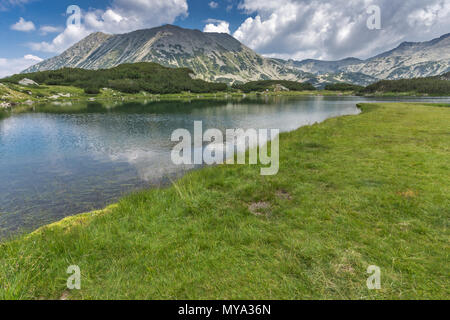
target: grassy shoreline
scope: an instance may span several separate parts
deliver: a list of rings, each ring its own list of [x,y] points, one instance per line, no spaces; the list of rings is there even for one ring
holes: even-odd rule
[[[222,166],[205,168],[188,174],[169,188],[149,190],[129,196],[107,209],[71,217],[13,241],[0,245],[0,299],[59,299],[62,295],[74,299],[387,299],[446,299],[450,297],[448,267],[449,234],[447,228],[450,203],[450,170],[448,166],[450,109],[426,105],[399,103],[395,104],[361,104],[363,114],[330,119],[323,123],[282,134],[280,138],[280,173],[272,177],[259,176],[259,166]],[[66,286],[68,265],[79,265],[82,273],[82,290],[68,292]],[[378,265],[382,272],[382,291],[368,291],[366,285],[368,265]]]
[[[327,90],[303,91],[258,92],[244,93],[235,91],[211,93],[205,93],[201,94],[185,92],[176,94],[153,94],[142,92],[134,94],[129,94],[110,89],[101,89],[99,94],[93,95],[87,94],[80,88],[69,86],[58,86],[54,85],[50,86],[32,86],[28,87],[10,83],[0,84],[0,103],[7,104],[11,106],[31,106],[37,104],[48,103],[81,102],[97,101],[102,102],[115,102],[139,100],[183,100],[198,99],[227,98],[237,98],[263,96],[353,96],[357,94],[353,91],[331,91]],[[431,95],[419,94],[415,92],[393,93],[382,93],[366,94],[365,97],[392,97],[396,96],[407,97],[434,97]]]

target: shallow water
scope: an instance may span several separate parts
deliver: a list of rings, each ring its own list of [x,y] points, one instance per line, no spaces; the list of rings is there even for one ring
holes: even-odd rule
[[[15,115],[0,121],[0,238],[19,232],[29,231],[67,216],[100,208],[112,203],[125,194],[142,188],[160,185],[190,169],[173,165],[169,156],[174,143],[169,140],[174,129],[183,128],[193,132],[193,121],[203,121],[204,130],[211,128],[226,129],[243,128],[292,130],[337,116],[359,114],[356,103],[369,100],[361,97],[300,97],[296,98],[276,98],[222,101],[218,100],[183,102],[157,102],[104,105],[93,103],[86,105],[76,105],[66,104],[37,106],[34,111]],[[428,102],[448,102],[448,99],[424,99]],[[396,101],[412,100],[403,98]]]

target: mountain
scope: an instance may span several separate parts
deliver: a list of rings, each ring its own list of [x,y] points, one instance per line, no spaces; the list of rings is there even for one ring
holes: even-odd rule
[[[349,58],[338,61],[322,61],[316,60],[288,61],[287,64],[292,66],[300,71],[311,73],[317,76],[322,75],[326,77],[335,77],[339,74],[343,77],[357,83],[362,80],[361,77],[367,76],[376,80],[390,80],[434,76],[439,75],[450,70],[450,34],[446,34],[439,38],[426,42],[404,42],[394,49],[366,60],[361,60],[354,58]]]
[[[338,73],[344,68],[348,66],[358,64],[364,61],[356,58],[347,58],[342,60],[336,61],[326,61],[310,59],[305,60],[301,61],[297,61],[291,60],[287,61],[287,65],[292,67],[297,68],[305,72],[316,74]]]
[[[357,72],[373,76],[379,79],[386,79],[391,80],[409,78],[426,77],[439,75],[450,70],[450,33],[439,38],[426,42],[404,42],[394,49],[376,56],[358,64],[348,66],[342,69],[343,72]]]
[[[24,73],[58,69],[64,67],[94,69],[111,68],[125,63],[154,62],[167,67],[185,67],[191,69],[200,80],[231,83],[273,79],[280,80],[307,81],[319,87],[324,86],[328,83],[348,82],[360,85],[367,85],[383,79],[393,80],[405,78],[437,76],[450,71],[450,34],[427,42],[404,42],[394,49],[366,60],[351,58],[335,61],[306,60],[300,61],[266,58],[256,53],[228,34],[220,33],[204,33],[198,30],[184,29],[170,24],[156,28],[136,31],[124,34],[112,35],[94,33],[73,46],[60,55],[42,62],[24,71]]]
[[[157,28],[135,31],[127,34],[111,35],[100,33],[94,33],[67,50],[59,56],[44,61],[24,71],[26,73],[48,70],[53,70],[63,67],[94,69],[111,68],[125,63],[148,62],[154,62],[169,67],[186,67],[192,70],[198,78],[210,81],[233,82],[237,81],[246,82],[251,80],[272,79],[299,80],[306,79],[304,72],[297,70],[289,70],[284,64],[275,60],[263,58],[231,36],[223,33],[204,33],[198,30],[184,29],[170,24]]]
[[[439,79],[444,80],[450,80],[450,72],[448,72],[439,76],[438,77]]]

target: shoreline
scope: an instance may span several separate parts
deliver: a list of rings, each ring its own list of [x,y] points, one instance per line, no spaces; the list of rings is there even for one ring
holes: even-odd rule
[[[143,92],[136,94],[128,94],[106,88],[101,89],[100,93],[96,95],[88,95],[80,88],[68,86],[22,86],[15,84],[10,84],[0,83],[0,110],[6,111],[16,108],[32,107],[35,105],[49,103],[62,103],[117,102],[143,101],[147,100],[156,101],[174,100],[173,101],[212,99],[246,98],[267,97],[296,97],[300,96],[311,97],[337,97],[356,96],[366,98],[388,98],[392,97],[413,98],[422,98],[445,97],[441,95],[436,95],[420,94],[412,92],[394,93],[393,92],[358,95],[353,91],[333,91],[323,90],[307,91],[253,92],[247,93],[231,91],[229,92],[205,93],[188,93],[186,92],[174,94],[154,94]]]

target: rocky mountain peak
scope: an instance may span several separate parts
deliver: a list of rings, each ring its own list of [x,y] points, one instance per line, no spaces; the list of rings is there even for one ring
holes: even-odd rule
[[[382,79],[393,79],[441,75],[450,70],[450,33],[427,42],[404,42],[392,50],[366,60],[351,57],[336,61],[324,61],[311,59],[300,61],[265,58],[259,55],[228,34],[222,33],[205,33],[198,30],[186,29],[168,24],[155,28],[138,30],[124,34],[111,35],[99,32],[93,33],[70,48],[60,55],[42,62],[24,71],[29,72],[58,69],[64,67],[92,69],[111,68],[124,63],[153,62],[169,67],[186,67],[194,71],[197,78],[209,81],[232,82],[243,82],[267,79],[278,79],[300,81],[309,80],[314,83],[331,82],[351,82],[364,85]]]

